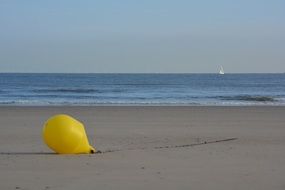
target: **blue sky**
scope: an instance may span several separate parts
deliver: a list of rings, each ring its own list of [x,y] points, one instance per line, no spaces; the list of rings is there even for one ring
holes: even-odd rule
[[[41,1],[31,0],[24,1],[16,0],[0,0],[0,72],[153,72],[187,72],[192,73],[217,72],[219,66],[223,65],[226,72],[285,72],[285,0],[275,0],[241,0],[237,1],[231,0],[203,0],[199,1],[181,0],[146,0],[142,1],[130,0],[108,0],[102,1],[90,0],[86,1],[58,0]]]

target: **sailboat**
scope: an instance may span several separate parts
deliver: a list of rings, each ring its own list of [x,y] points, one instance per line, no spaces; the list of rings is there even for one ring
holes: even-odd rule
[[[221,75],[225,74],[224,71],[223,67],[221,65],[220,68],[219,74]]]

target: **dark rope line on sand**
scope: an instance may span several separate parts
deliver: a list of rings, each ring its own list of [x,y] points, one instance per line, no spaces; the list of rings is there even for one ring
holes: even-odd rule
[[[197,146],[202,145],[210,144],[223,142],[236,140],[239,138],[229,138],[225,139],[210,141],[205,141],[197,143],[188,144],[180,145],[175,145],[163,146],[153,147],[152,149],[164,149],[177,148],[181,148]],[[111,150],[101,151],[99,150],[95,152],[95,154],[99,154],[115,152],[129,150],[140,150],[151,149],[145,147],[143,148],[135,148],[121,149]]]
[[[222,142],[229,141],[237,140],[239,138],[228,138],[224,139],[211,141],[205,141],[191,144],[177,145],[160,146],[149,148],[145,147],[139,148],[118,149],[112,150],[107,150],[101,151],[99,150],[94,153],[95,154],[99,154],[115,152],[121,151],[134,150],[146,150],[146,149],[150,150],[161,149],[180,148],[184,148],[196,146],[209,144]],[[0,152],[0,155],[38,155],[54,155],[57,153],[49,152]]]

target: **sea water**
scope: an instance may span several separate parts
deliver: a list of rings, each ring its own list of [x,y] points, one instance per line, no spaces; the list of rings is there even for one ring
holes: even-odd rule
[[[285,74],[227,74],[223,75],[215,74],[24,74],[2,73],[0,76],[0,104],[3,105],[103,105],[127,105],[132,104],[145,105],[149,105],[153,104],[158,105],[285,105]]]

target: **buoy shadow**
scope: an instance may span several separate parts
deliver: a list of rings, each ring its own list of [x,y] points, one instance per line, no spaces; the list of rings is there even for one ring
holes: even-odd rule
[[[0,155],[54,155],[57,153],[49,152],[0,152]]]

